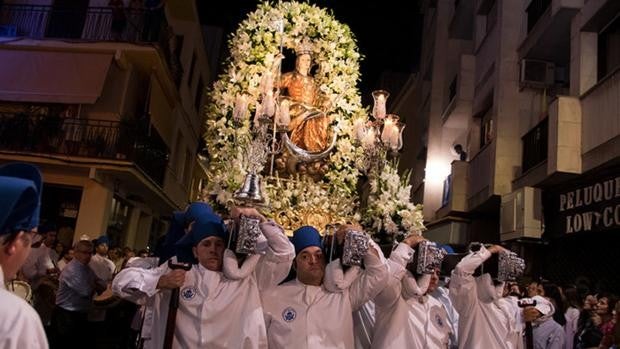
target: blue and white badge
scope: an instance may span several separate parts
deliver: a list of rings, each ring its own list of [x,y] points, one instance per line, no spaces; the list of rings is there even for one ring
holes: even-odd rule
[[[187,301],[191,300],[192,299],[196,296],[197,292],[197,289],[193,286],[189,286],[184,288],[183,288],[180,293],[182,298]]]
[[[444,324],[442,319],[440,315],[439,314],[435,314],[435,321],[439,327],[443,327]]]
[[[296,317],[296,311],[291,307],[287,307],[282,313],[282,317],[284,321],[288,322],[292,322]]]

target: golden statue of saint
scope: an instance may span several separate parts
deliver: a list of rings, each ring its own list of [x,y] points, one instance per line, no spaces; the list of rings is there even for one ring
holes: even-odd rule
[[[280,80],[280,87],[283,93],[283,98],[287,98],[291,101],[290,108],[291,121],[289,127],[291,142],[309,152],[319,152],[324,150],[329,146],[330,140],[329,126],[330,120],[325,113],[320,107],[326,108],[325,98],[320,98],[318,87],[310,74],[310,70],[312,65],[311,46],[306,43],[302,43],[296,50],[296,67],[294,71],[283,74]]]

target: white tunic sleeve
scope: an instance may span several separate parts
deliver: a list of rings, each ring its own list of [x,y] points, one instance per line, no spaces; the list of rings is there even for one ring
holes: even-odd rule
[[[295,254],[294,248],[292,244],[285,235],[283,229],[273,221],[268,221],[260,224],[261,231],[268,241],[268,247],[265,254],[258,263],[256,270],[256,277],[259,289],[260,291],[277,285],[288,276]]]
[[[332,293],[341,293],[345,290],[349,288],[354,280],[358,277],[361,272],[360,268],[357,266],[353,266],[349,268],[346,272],[343,269],[339,258],[326,266],[324,279],[323,280],[323,284],[326,290]]]
[[[413,256],[414,254],[414,250],[404,243],[400,243],[390,254],[390,258],[386,261],[387,265],[388,275],[385,288],[379,293],[375,299],[375,303],[378,305],[386,308],[392,305],[400,298],[401,286],[401,280],[406,272],[406,266]]]
[[[159,278],[167,272],[168,268],[166,264],[164,264],[159,267],[154,269],[130,268],[123,269],[113,280],[112,287],[113,292],[120,297],[140,305],[144,305],[146,302],[148,297],[151,297],[158,292],[157,285]]]
[[[421,276],[417,280],[411,272],[407,271],[405,276],[402,281],[403,288],[402,293],[403,298],[407,300],[412,298],[417,297],[423,296],[426,292],[430,284],[431,274],[425,274]]]
[[[388,276],[388,269],[386,263],[383,262],[382,259],[369,252],[364,257],[364,262],[365,270],[351,285],[349,289],[349,294],[352,310],[355,311],[368,301],[375,298],[380,291],[385,287]],[[378,252],[379,256],[383,256],[380,248],[371,240],[369,248],[373,248]]]
[[[474,270],[491,256],[491,254],[483,245],[478,252],[472,253],[466,256],[460,261],[452,272],[452,276],[449,289],[449,295],[454,307],[459,314],[465,313],[477,303],[478,299],[475,280],[473,276]]]

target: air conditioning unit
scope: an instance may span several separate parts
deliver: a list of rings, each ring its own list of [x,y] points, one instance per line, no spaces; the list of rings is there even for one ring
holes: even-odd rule
[[[502,196],[501,203],[500,219],[501,225],[500,237],[501,241],[513,240],[521,238],[540,239],[542,234],[542,210],[541,193],[540,189],[529,187],[523,187],[509,194]]]
[[[555,65],[551,62],[529,59],[522,59],[520,66],[520,87],[539,88],[551,87],[555,81]]]

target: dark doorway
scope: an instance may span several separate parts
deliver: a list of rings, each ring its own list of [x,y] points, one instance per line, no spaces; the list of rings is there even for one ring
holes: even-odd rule
[[[66,246],[71,246],[74,236],[76,223],[80,207],[80,203],[82,194],[82,187],[77,187],[48,184],[44,184],[43,188],[41,214],[41,224],[52,224],[56,226],[58,230],[58,240]]]

